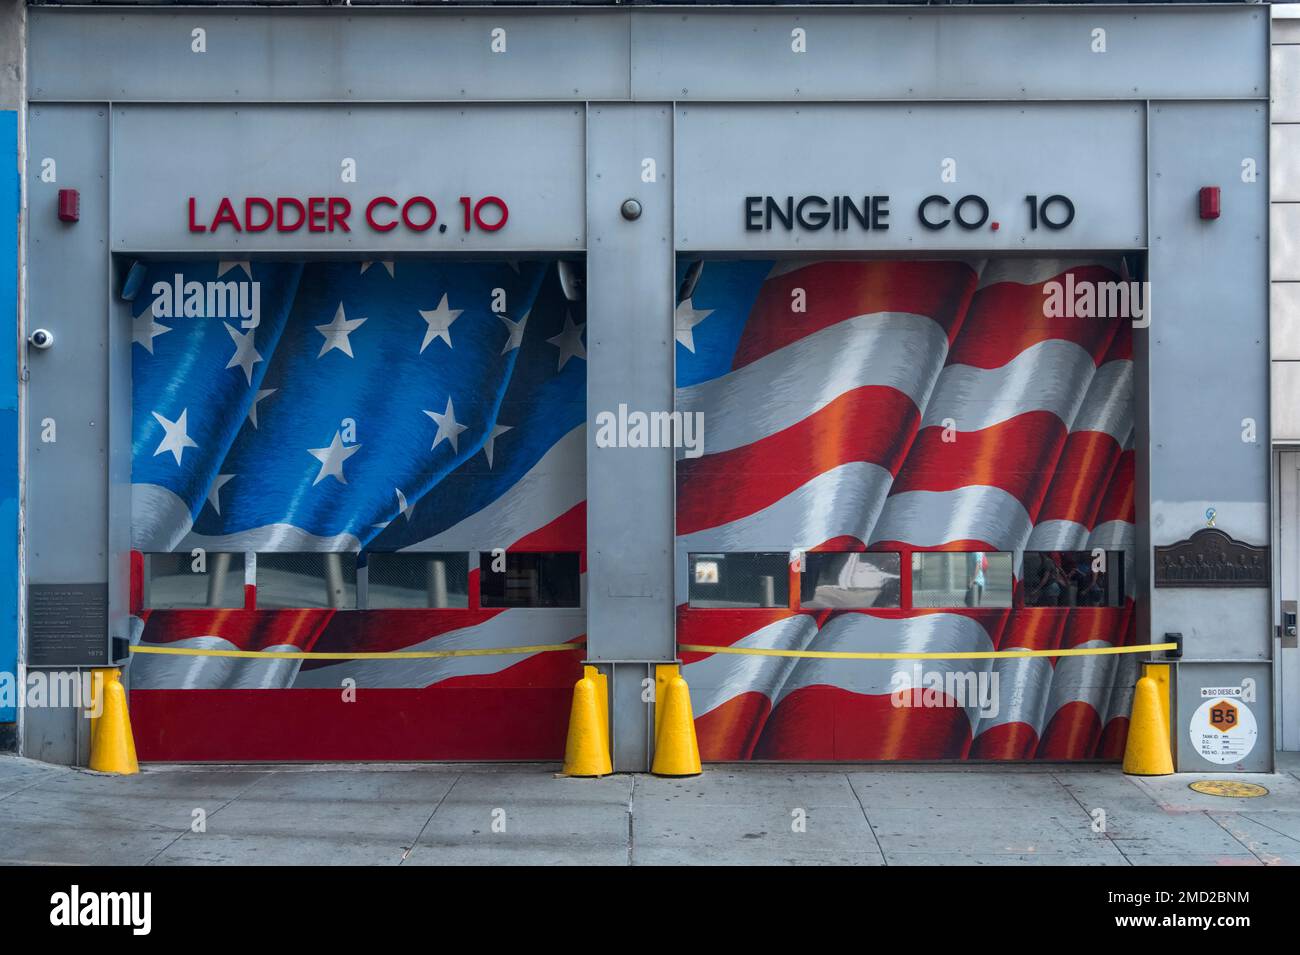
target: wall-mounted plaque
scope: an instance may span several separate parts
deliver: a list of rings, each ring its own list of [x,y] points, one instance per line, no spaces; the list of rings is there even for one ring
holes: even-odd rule
[[[1218,528],[1201,528],[1188,539],[1173,544],[1155,547],[1155,587],[1212,588],[1228,587],[1265,588],[1270,585],[1270,575],[1268,547],[1251,545],[1237,540]]]
[[[107,630],[108,596],[107,585],[102,583],[78,584],[29,584],[27,602],[28,640],[27,665],[32,666],[76,666],[103,665],[107,663]]]

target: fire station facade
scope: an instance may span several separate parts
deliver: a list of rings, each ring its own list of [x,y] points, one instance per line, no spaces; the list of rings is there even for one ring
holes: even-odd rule
[[[655,666],[681,663],[705,760],[1114,760],[1122,751],[1135,676],[1153,660],[1171,685],[1171,733],[1179,769],[1271,769],[1276,700],[1268,390],[1268,13],[1255,6],[1206,7],[445,9],[32,8],[28,49],[24,661],[31,673],[122,662],[142,760],[558,759],[573,685],[585,662],[607,674],[615,769],[644,770],[653,752]],[[85,759],[85,728],[72,710],[25,708],[23,751],[67,763]]]

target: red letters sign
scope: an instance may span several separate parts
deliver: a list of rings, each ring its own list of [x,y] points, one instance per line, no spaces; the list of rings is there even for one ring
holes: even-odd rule
[[[352,232],[352,201],[341,196],[287,197],[270,198],[251,196],[240,199],[222,197],[213,204],[202,203],[192,195],[188,200],[188,227],[190,232],[215,234],[225,232],[260,233],[272,230],[283,233],[305,231],[315,233]],[[444,234],[450,228],[446,222],[439,222],[438,207],[431,198],[421,195],[399,198],[381,195],[368,200],[359,218],[372,230],[386,233],[398,229],[419,234],[434,229]],[[462,196],[457,199],[459,215],[453,217],[453,225],[466,233],[474,231],[495,232],[505,227],[509,213],[505,201],[495,195],[477,198]]]

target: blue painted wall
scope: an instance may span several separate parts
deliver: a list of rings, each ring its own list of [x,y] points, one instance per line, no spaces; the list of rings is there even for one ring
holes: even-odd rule
[[[18,250],[20,199],[20,180],[17,165],[17,112],[0,110],[0,672],[16,673],[17,653],[18,541],[18,374],[16,349],[18,312]],[[12,707],[0,707],[0,723],[16,721],[16,709]]]

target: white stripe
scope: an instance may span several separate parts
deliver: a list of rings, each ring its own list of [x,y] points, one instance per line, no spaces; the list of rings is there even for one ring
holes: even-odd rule
[[[746,366],[709,381],[676,390],[677,411],[704,413],[704,451],[713,454],[747,445],[797,424],[851,389],[870,385],[894,388],[908,396],[919,409],[924,406],[945,359],[948,343],[945,331],[931,318],[903,313],[875,313],[839,322],[783,347]]]
[[[715,654],[684,666],[683,675],[690,687],[693,709],[697,717],[709,712],[741,693],[758,692],[773,700],[798,662],[796,658]],[[815,619],[809,615],[799,615],[772,623],[732,644],[737,647],[791,650],[806,650],[817,634]]]
[[[981,717],[975,737],[994,727],[1015,723],[1027,723],[1036,733],[1040,733],[1052,683],[1053,668],[1049,659],[1038,658],[995,659],[993,668],[998,680],[998,712],[994,715]]]
[[[1030,551],[1084,551],[1089,535],[1088,528],[1081,523],[1060,519],[1052,519],[1037,523],[1030,534],[1024,549]]]
[[[1122,446],[1129,440],[1133,426],[1133,365],[1131,360],[1108,361],[1098,368],[1086,394],[1071,424],[1071,432],[1092,431],[1108,433]]]
[[[1067,426],[1073,420],[1096,369],[1092,356],[1076,343],[1050,338],[1027,348],[999,368],[987,369],[962,364],[948,365],[941,373],[923,419],[922,427],[945,427],[946,419],[952,419],[958,431],[978,431],[1030,412],[1045,411],[1053,413]]]
[[[401,549],[409,551],[449,549],[484,549],[506,547],[554,521],[583,501],[586,495],[586,466],[585,425],[581,425],[568,433],[547,451],[539,461],[510,488],[479,511],[437,534]],[[436,486],[428,495],[436,498]]]
[[[853,613],[832,618],[818,633],[812,649],[839,652],[868,652],[886,650],[893,652],[955,652],[988,651],[994,648],[983,626],[971,618],[955,614],[927,614],[910,618],[882,618],[867,614]],[[988,673],[993,662],[988,659],[966,660],[835,660],[801,659],[782,688],[777,704],[797,690],[816,685],[828,685],[861,695],[884,695],[918,683],[913,677],[918,663],[927,679],[932,674],[961,676]],[[968,699],[964,708],[973,725],[979,713],[978,701]]]
[[[1112,680],[1112,687],[1103,707],[1099,708],[1099,712],[1104,712],[1103,727],[1118,717],[1129,718],[1135,685],[1141,670],[1141,661],[1138,654],[1124,654],[1117,662]]]
[[[1083,702],[1097,710],[1100,719],[1114,680],[1116,656],[1112,655],[1061,657],[1055,667],[1043,728],[1047,726],[1062,707],[1071,702]],[[1076,648],[1100,648],[1114,646],[1111,642],[1103,640],[1093,640],[1078,644]]]
[[[1007,282],[1025,285],[1039,285],[1059,276],[1070,270],[1093,266],[1100,266],[1108,269],[1118,275],[1119,263],[1113,259],[1091,259],[1075,260],[1004,257],[991,259],[982,274],[979,285],[981,289],[995,284]]]
[[[850,462],[827,470],[768,506],[729,523],[678,536],[678,551],[774,550],[784,551],[797,547],[812,547],[832,538],[845,535],[865,539],[884,503],[893,479],[891,473],[878,465],[866,462]]]
[[[338,688],[345,677],[355,678],[358,687],[383,688],[417,688],[429,686],[454,677],[498,673],[534,654],[511,654],[406,660],[348,660],[299,672],[293,688]],[[506,610],[478,625],[449,631],[410,646],[402,647],[400,652],[500,648],[524,645],[566,643],[586,632],[586,620],[584,610],[528,609]]]
[[[806,268],[827,264],[828,260],[810,262],[794,258],[786,258],[775,261],[767,276],[768,280],[790,274]],[[960,257],[955,259],[943,260],[939,264],[955,264],[964,265],[972,270],[978,276],[988,262],[987,258],[965,257]],[[879,264],[879,260],[846,260],[851,263],[865,266],[874,262]]]
[[[212,552],[269,550],[325,552],[357,552],[360,546],[359,540],[351,534],[328,536],[313,535],[294,525],[277,523],[226,535],[203,535],[191,531],[192,522],[184,502],[168,488],[149,484],[134,484],[132,488],[132,548],[144,552],[166,552],[201,547]]]
[[[280,689],[290,687],[302,662],[297,660],[259,660],[241,657],[181,656],[170,655],[137,654],[131,660],[131,685],[133,689]],[[242,649],[223,637],[206,635],[165,643],[144,645],[178,649],[195,649],[229,651]],[[303,648],[290,644],[280,644],[262,648],[266,652],[299,652]]]
[[[1013,551],[1021,548],[1031,529],[1030,518],[1023,505],[1009,492],[993,486],[972,485],[949,491],[908,491],[889,497],[871,534],[871,542],[897,540],[919,547],[932,547],[958,540],[974,540],[986,542],[998,551]]]

